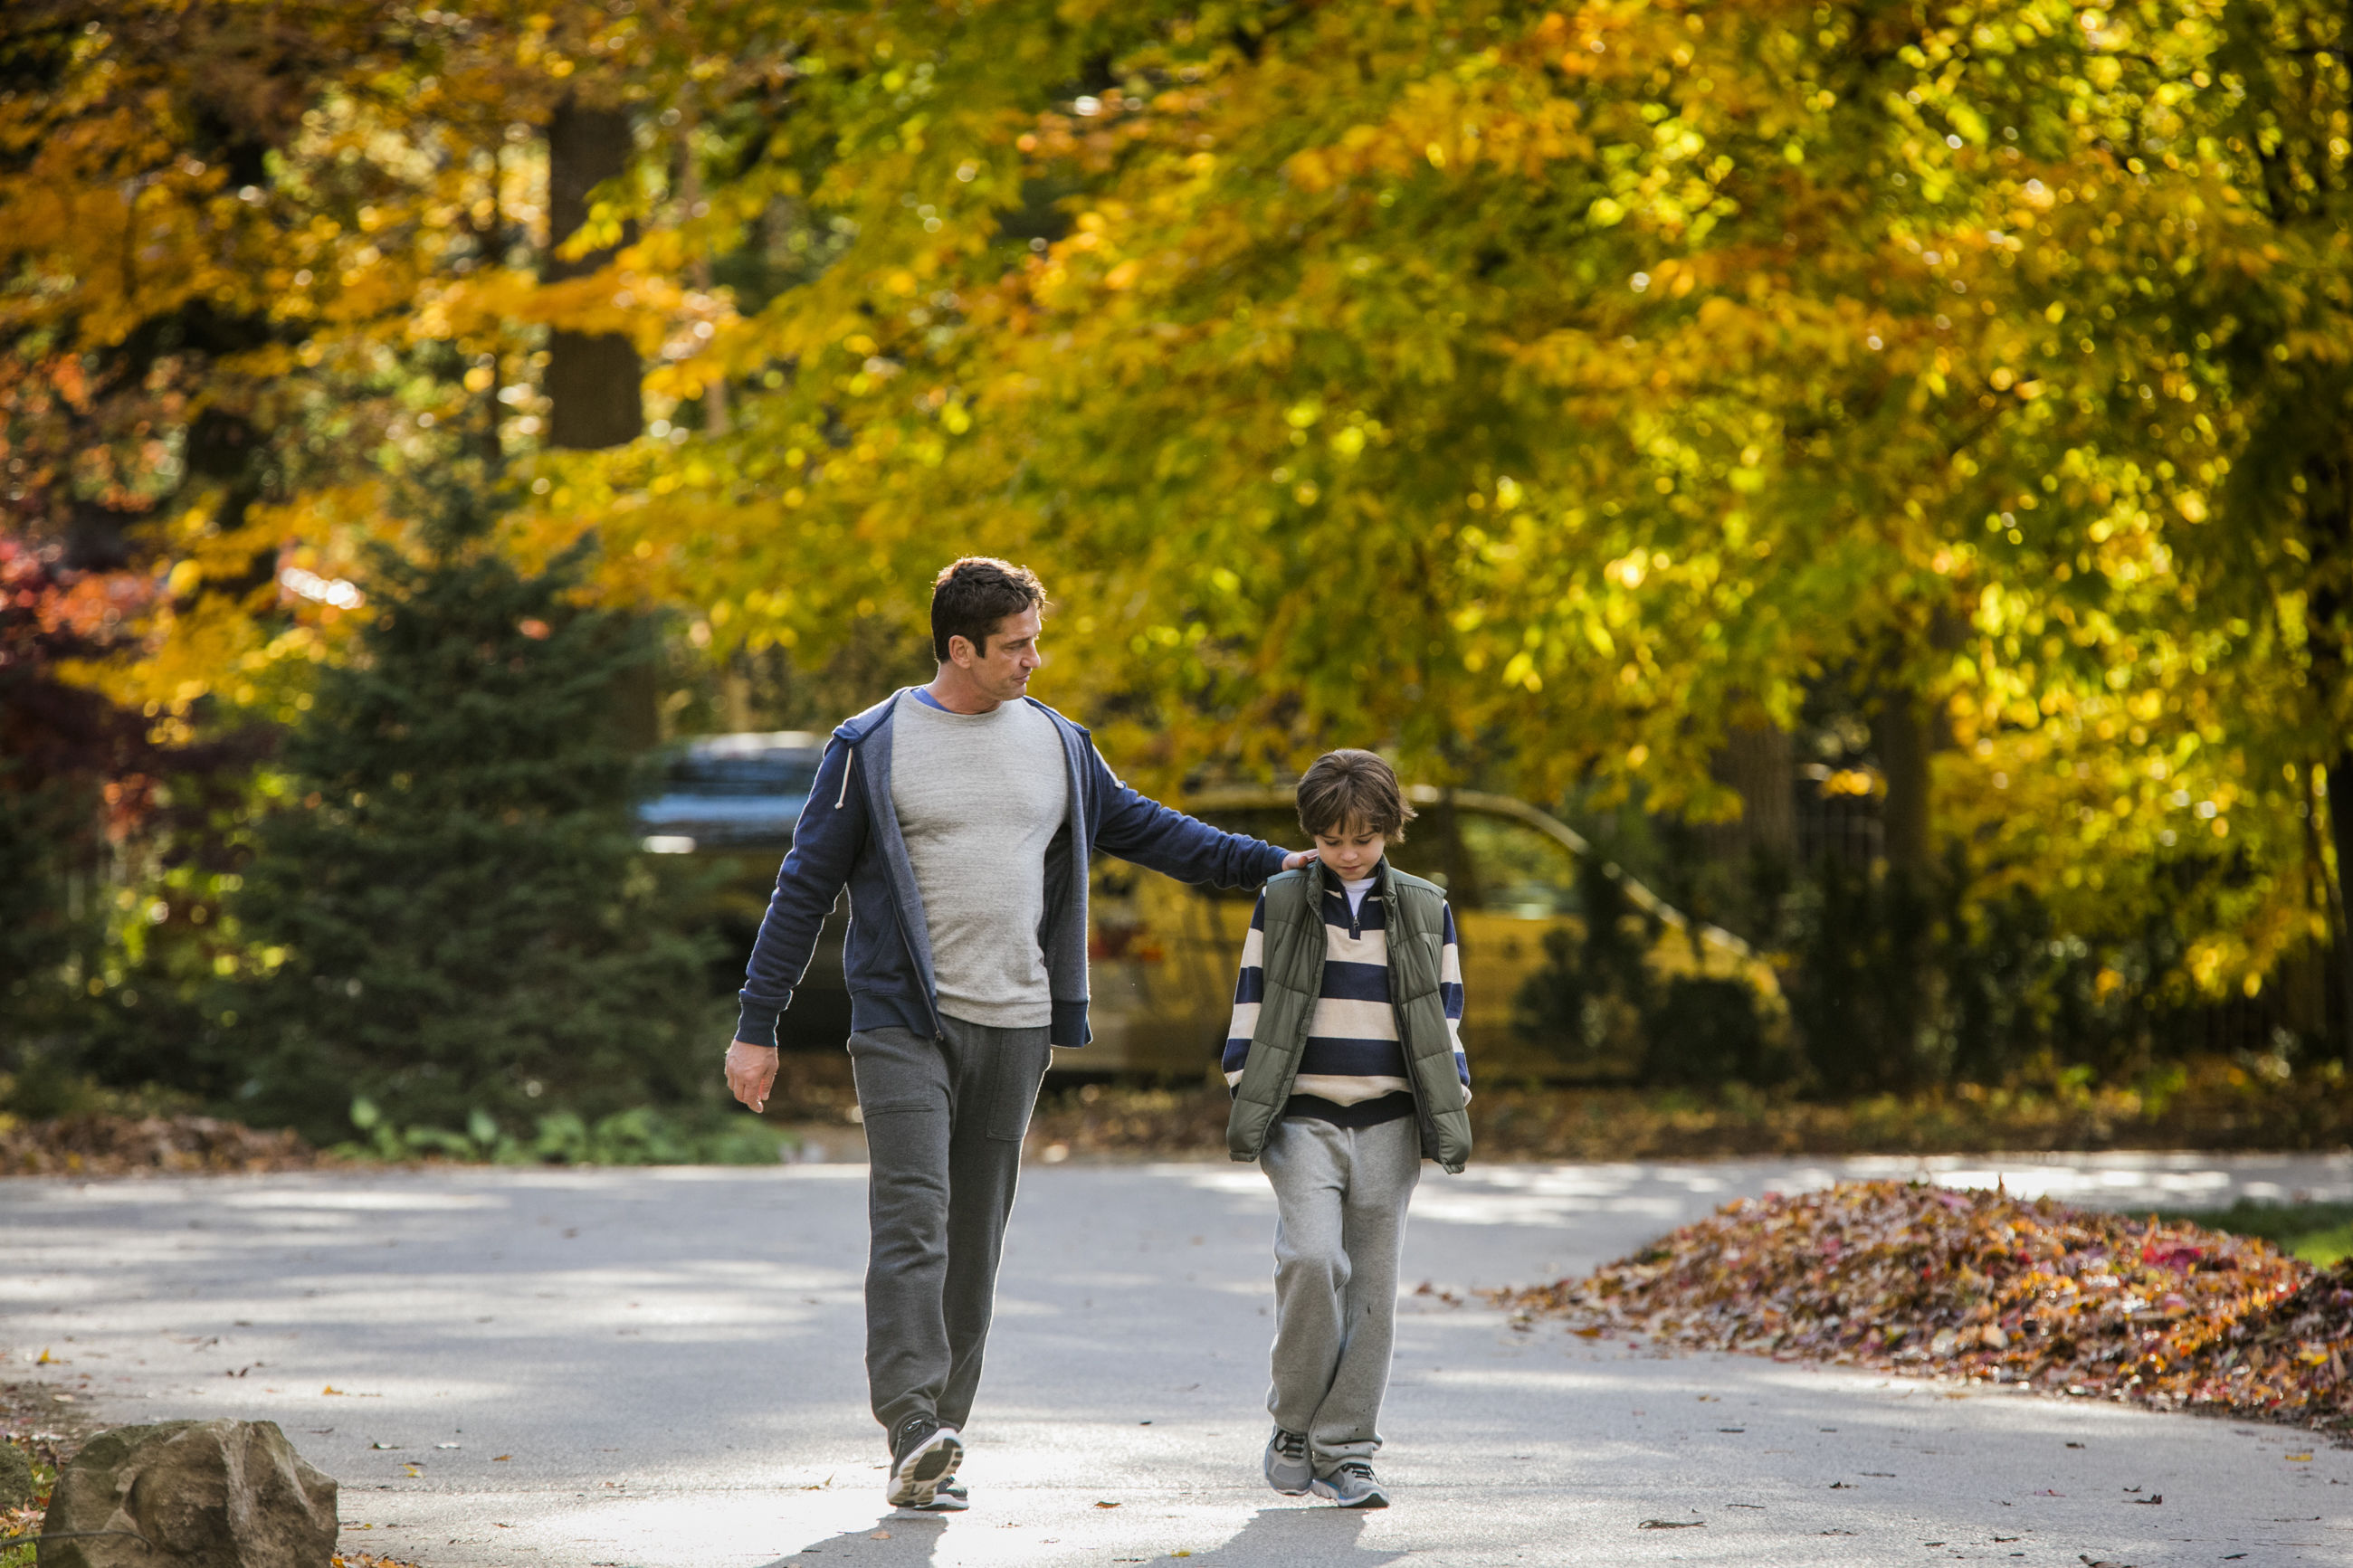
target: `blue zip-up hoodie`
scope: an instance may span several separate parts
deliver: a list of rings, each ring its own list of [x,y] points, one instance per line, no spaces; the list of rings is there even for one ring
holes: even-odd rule
[[[827,746],[750,957],[735,1037],[754,1045],[774,1045],[776,1025],[812,960],[820,927],[845,886],[851,900],[844,962],[854,1032],[898,1026],[929,1037],[941,1033],[927,924],[891,795],[893,710],[913,692],[904,689],[837,728]],[[1285,852],[1254,838],[1228,834],[1140,795],[1113,774],[1085,730],[1033,699],[1024,699],[1052,721],[1062,741],[1068,773],[1069,816],[1047,850],[1045,917],[1039,934],[1050,984],[1052,1045],[1073,1047],[1088,1043],[1087,909],[1090,854],[1098,849],[1187,882],[1241,888],[1261,882],[1281,869]]]

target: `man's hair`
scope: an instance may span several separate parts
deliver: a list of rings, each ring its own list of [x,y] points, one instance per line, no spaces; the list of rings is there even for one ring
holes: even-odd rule
[[[1346,749],[1328,752],[1315,761],[1302,777],[1296,790],[1301,827],[1309,835],[1339,834],[1351,828],[1376,831],[1390,843],[1401,841],[1405,824],[1417,815],[1406,799],[1395,773],[1381,757],[1366,750]]]
[[[989,557],[965,557],[942,569],[935,578],[931,610],[931,621],[935,657],[943,664],[949,660],[950,639],[957,635],[968,638],[977,654],[986,655],[987,638],[1005,617],[1044,605],[1045,594],[1039,578],[1029,568]]]

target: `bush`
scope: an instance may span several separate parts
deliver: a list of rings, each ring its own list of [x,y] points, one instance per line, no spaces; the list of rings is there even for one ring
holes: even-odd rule
[[[480,1108],[467,1116],[463,1132],[428,1125],[396,1127],[374,1102],[363,1096],[353,1102],[349,1117],[364,1140],[339,1144],[333,1152],[347,1158],[407,1161],[438,1157],[468,1162],[617,1165],[775,1163],[796,1144],[790,1134],[745,1115],[681,1113],[640,1105],[589,1121],[574,1111],[561,1110],[533,1118],[528,1135],[512,1132]]]
[[[419,563],[380,552],[368,588],[373,615],[348,665],[323,672],[306,719],[289,737],[274,808],[259,826],[259,853],[232,907],[252,962],[221,998],[222,1048],[243,1074],[233,1100],[245,1119],[293,1124],[320,1142],[342,1134],[355,1094],[410,1129],[463,1127],[477,1114],[506,1126],[566,1111],[596,1124],[647,1103],[677,1102],[707,1091],[711,1063],[688,1055],[708,1020],[699,942],[680,933],[664,893],[638,846],[630,815],[636,764],[613,721],[617,689],[654,651],[642,620],[575,604],[578,552],[526,575],[488,548],[471,500],[457,495],[427,521],[431,552]]]
[[[1652,979],[1645,957],[1661,934],[1658,922],[1638,911],[1618,881],[1595,857],[1581,857],[1577,868],[1581,931],[1576,935],[1556,929],[1544,936],[1545,965],[1531,974],[1513,999],[1514,1028],[1521,1037],[1553,1052],[1566,1069],[1582,1075],[1606,1075],[1641,1061],[1647,1053],[1648,1017],[1654,1002]]]
[[[1769,1058],[1767,1036],[1755,992],[1746,982],[1728,978],[1676,976],[1669,983],[1660,1001],[1644,1019],[1643,1081],[1658,1087],[1708,1088],[1730,1083],[1766,1084],[1780,1076]]]

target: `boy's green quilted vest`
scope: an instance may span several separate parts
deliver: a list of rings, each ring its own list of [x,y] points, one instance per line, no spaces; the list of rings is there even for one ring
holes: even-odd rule
[[[1422,1153],[1452,1173],[1461,1171],[1472,1151],[1472,1131],[1440,991],[1444,894],[1429,881],[1396,872],[1383,860],[1368,895],[1383,900],[1391,997],[1416,1105]],[[1252,1042],[1229,1121],[1229,1151],[1237,1161],[1255,1161],[1292,1091],[1322,983],[1327,942],[1320,904],[1323,868],[1314,864],[1272,877],[1266,884],[1263,942],[1264,994]]]

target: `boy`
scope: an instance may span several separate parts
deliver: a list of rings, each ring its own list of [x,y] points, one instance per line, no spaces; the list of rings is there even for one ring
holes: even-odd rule
[[[1235,1097],[1228,1132],[1233,1158],[1260,1161],[1275,1190],[1277,1324],[1269,1407],[1276,1425],[1262,1458],[1267,1481],[1284,1495],[1314,1493],[1350,1508],[1386,1508],[1389,1497],[1369,1463],[1381,1442],[1375,1426],[1388,1373],[1399,1255],[1407,1209],[1424,1156],[1456,1173],[1471,1152],[1468,1068],[1458,1036],[1463,999],[1454,925],[1441,889],[1393,869],[1384,857],[1413,815],[1389,766],[1368,751],[1341,750],[1318,758],[1298,784],[1299,817],[1322,862],[1281,873],[1265,884],[1244,946],[1224,1067]]]

